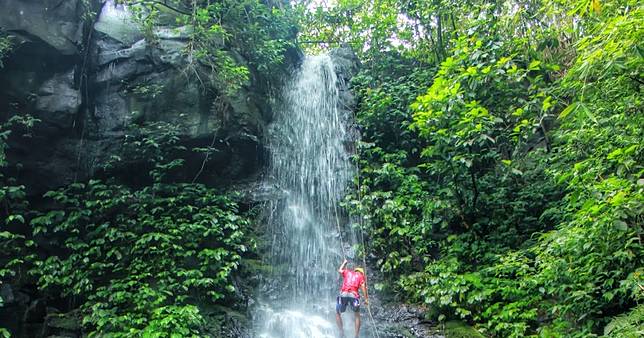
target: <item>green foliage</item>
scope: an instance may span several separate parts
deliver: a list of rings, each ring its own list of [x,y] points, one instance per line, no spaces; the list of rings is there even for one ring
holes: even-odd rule
[[[411,6],[409,2],[385,1],[391,13],[438,15],[446,21],[452,14],[460,25],[451,27],[443,42],[426,50],[415,36],[403,50],[390,49],[360,53],[367,66],[353,83],[358,99],[357,119],[364,133],[356,160],[359,166],[358,191],[347,199],[346,207],[363,218],[365,230],[369,232],[368,250],[377,257],[374,261],[387,275],[382,289],[394,291],[400,298],[426,304],[442,313],[437,319],[454,318],[467,320],[489,335],[505,337],[569,337],[637,335],[644,281],[641,263],[644,259],[642,216],[643,205],[642,108],[642,6],[633,1],[570,1],[550,3],[505,1],[488,4],[447,5],[444,9],[460,8],[463,12],[446,14],[430,4]],[[343,27],[342,14],[353,18],[368,5],[363,2],[340,2],[345,8],[315,14],[324,27]],[[358,25],[349,31],[335,30],[342,37],[374,38],[378,34]]]
[[[274,71],[281,68],[287,49],[294,47],[295,22],[290,7],[284,4],[274,4],[270,1],[249,0],[197,1],[174,0],[170,1],[144,1],[122,0],[130,4],[136,20],[149,43],[159,43],[156,34],[160,25],[171,25],[188,34],[189,42],[185,52],[188,62],[186,74],[197,77],[202,83],[208,82],[220,93],[227,96],[232,96],[250,80],[250,69],[256,70],[263,78],[272,79]]]
[[[6,157],[6,151],[8,147],[8,142],[12,134],[21,133],[23,137],[29,137],[29,131],[38,120],[28,115],[16,115],[0,125],[0,245],[3,249],[0,253],[0,284],[21,279],[24,271],[34,259],[33,250],[35,243],[28,236],[28,230],[26,226],[26,220],[29,209],[29,204],[26,198],[25,186],[18,184],[13,177],[5,175],[3,172],[9,164]],[[9,337],[9,333],[6,329],[0,328],[0,336]],[[4,306],[4,301],[0,296],[0,307]]]
[[[164,337],[168,336],[173,337],[199,337],[199,332],[197,328],[204,323],[197,307],[188,305],[180,307],[176,306],[168,306],[159,308],[154,311],[151,321],[141,334],[143,338]]]
[[[604,329],[604,336],[609,337],[619,337],[630,338],[641,337],[644,333],[644,305],[640,304],[633,309],[628,313],[615,317]]]
[[[155,99],[163,93],[163,87],[162,85],[147,83],[142,83],[129,88],[129,92],[141,98]]]
[[[542,91],[543,79],[541,62],[536,60],[515,60],[505,54],[499,42],[482,40],[474,36],[459,38],[449,57],[444,61],[426,95],[419,96],[411,108],[415,110],[414,123],[410,126],[427,140],[428,145],[422,150],[422,156],[427,162],[424,167],[432,177],[440,177],[439,185],[449,187],[451,196],[446,196],[460,210],[463,228],[468,228],[479,208],[479,197],[484,191],[480,181],[490,174],[497,176],[507,169],[513,173],[522,174],[515,168],[512,172],[511,160],[520,155],[521,150],[534,135],[544,131],[542,124],[552,106],[551,98]],[[499,170],[501,163],[507,164]]]
[[[400,285],[415,300],[431,304],[446,313],[452,313],[459,318],[483,322],[488,330],[503,336],[522,337],[531,325],[536,325],[539,318],[538,302],[542,299],[535,282],[531,277],[534,271],[530,257],[524,251],[503,251],[497,254],[486,252],[500,249],[493,244],[475,242],[466,235],[457,236],[453,235],[441,244],[449,251],[441,259],[426,266],[423,272],[413,274],[401,278]],[[470,258],[462,255],[472,255],[471,250],[477,252],[480,266],[477,268],[465,263]],[[424,286],[418,290],[419,285]]]
[[[410,1],[390,0],[361,1],[356,0],[339,0],[329,4],[312,1],[303,1],[300,10],[300,25],[304,28],[298,39],[314,50],[342,45],[350,45],[371,65],[376,67],[383,57],[387,57],[385,51],[393,51],[421,62],[434,63],[442,61],[450,36],[456,29],[457,13],[465,7],[463,2],[448,0],[414,0]],[[478,5],[467,2],[469,9]]]
[[[644,252],[641,241],[644,188],[640,179],[644,168],[641,147],[643,117],[641,113],[641,85],[631,74],[642,71],[641,39],[635,40],[633,29],[644,22],[642,6],[631,10],[618,8],[590,22],[591,33],[580,41],[578,48],[578,58],[562,82],[564,94],[572,98],[575,109],[565,108],[560,115],[562,132],[557,133],[558,148],[551,174],[564,184],[568,193],[562,210],[568,217],[556,231],[544,234],[538,251],[539,275],[547,294],[566,301],[560,306],[555,306],[552,311],[575,322],[587,316],[598,316],[617,307],[629,306],[639,291],[634,280],[641,280],[641,263]],[[616,6],[619,1],[606,4]]]
[[[177,125],[164,122],[153,122],[140,126],[134,125],[130,126],[129,131],[125,136],[120,150],[111,156],[110,160],[106,163],[105,168],[110,173],[124,165],[131,167],[140,166],[142,177],[146,177],[146,169],[149,180],[156,183],[164,181],[168,182],[182,167],[185,161],[182,156],[185,156],[186,148],[180,144],[180,137],[181,131]]]
[[[249,220],[239,216],[236,203],[199,184],[158,184],[138,190],[94,180],[86,184],[74,184],[62,190],[50,192],[45,196],[57,202],[58,207],[31,219],[34,235],[50,237],[52,246],[60,246],[62,255],[52,255],[36,263],[32,273],[37,277],[40,289],[78,299],[85,314],[84,324],[92,331],[97,333],[149,335],[174,332],[182,336],[195,335],[202,320],[194,302],[217,302],[235,290],[230,276],[238,267],[242,254],[255,246],[248,236]]]
[[[73,299],[73,307],[81,308],[84,329],[92,336],[200,337],[205,329],[205,320],[197,305],[220,303],[234,304],[234,299],[229,297],[237,290],[231,276],[238,270],[243,255],[255,249],[249,219],[242,215],[233,198],[199,184],[177,183],[172,180],[172,173],[180,169],[185,148],[180,145],[177,127],[164,123],[153,123],[133,129],[126,137],[120,152],[107,167],[114,171],[118,162],[126,162],[148,171],[148,179],[135,188],[109,181],[91,180],[87,183],[75,183],[56,191],[49,192],[44,196],[51,201],[49,210],[36,212],[30,221],[34,237],[54,253],[38,258],[29,273],[37,279],[38,289],[52,297]]]
[[[15,275],[15,269],[24,262],[25,257],[21,257],[22,251],[27,244],[31,246],[32,242],[26,242],[24,236],[9,228],[25,225],[25,220],[28,209],[28,203],[26,200],[25,186],[17,184],[15,179],[7,175],[0,171],[0,204],[2,208],[0,212],[2,229],[0,232],[0,245],[8,249],[3,251],[0,269],[0,278],[11,277]],[[38,120],[26,115],[22,116],[14,116],[6,122],[0,125],[0,170],[5,169],[9,164],[6,157],[7,143],[12,133],[19,132],[23,132],[23,137],[29,137],[28,131]]]
[[[199,184],[175,183],[170,176],[182,166],[185,148],[179,145],[178,128],[164,123],[154,123],[134,129],[125,139],[120,153],[107,167],[114,168],[117,161],[139,164],[148,171],[147,183],[134,188],[111,181],[90,180],[86,183],[76,183],[46,194],[48,210],[29,210],[24,187],[0,173],[0,192],[1,214],[0,243],[4,249],[0,258],[0,277],[4,282],[21,283],[36,281],[39,291],[47,297],[68,300],[71,308],[80,308],[85,332],[91,336],[202,337],[207,324],[198,306],[218,303],[235,305],[233,275],[237,273],[243,257],[256,249],[249,220],[241,211],[233,198]],[[12,132],[25,134],[37,120],[27,116],[16,116],[3,125],[0,131],[0,167],[6,167],[5,148]],[[7,336],[9,332],[2,329],[0,334]]]
[[[352,79],[353,89],[360,99],[357,106],[360,113],[356,117],[360,125],[363,137],[382,149],[386,152],[394,152],[398,150],[404,150],[413,157],[417,157],[423,144],[408,127],[413,113],[409,106],[420,95],[424,92],[424,88],[430,85],[434,74],[434,69],[420,70],[415,70],[413,65],[408,65],[403,63],[394,65],[383,70],[372,70],[360,73]],[[392,59],[388,62],[397,62]]]
[[[328,5],[304,1],[292,8],[282,2],[253,0],[175,1],[129,1],[148,41],[154,45],[159,25],[174,25],[188,36],[186,71],[225,96],[233,96],[257,73],[263,81],[279,75],[288,50],[293,47],[296,21],[303,27],[297,39],[315,51],[348,43],[362,59],[364,68],[351,82],[358,99],[357,119],[364,137],[354,159],[359,168],[355,191],[346,198],[345,208],[361,218],[373,264],[387,274],[376,288],[393,292],[400,299],[428,305],[437,321],[464,320],[491,337],[536,337],[641,337],[644,293],[643,247],[644,173],[642,96],[644,7],[635,0],[488,1],[418,0],[338,1]],[[255,249],[249,221],[234,200],[200,184],[186,184],[182,165],[189,150],[182,146],[177,125],[155,123],[131,128],[120,149],[100,174],[114,179],[76,183],[46,195],[48,210],[29,210],[24,186],[0,173],[0,246],[7,248],[0,258],[0,279],[16,280],[27,267],[46,297],[61,298],[82,311],[84,327],[92,336],[195,337],[206,335],[204,307],[233,303],[233,275],[250,272],[239,267]],[[6,169],[7,139],[36,120],[16,117],[0,127],[0,169]],[[154,98],[161,89],[144,84],[131,88],[133,94]],[[7,35],[0,35],[0,61],[11,48]],[[137,166],[143,175],[129,178],[120,165]],[[47,249],[34,257],[36,243]]]
[[[421,266],[427,260],[435,243],[431,236],[433,223],[423,218],[423,211],[426,206],[434,202],[427,192],[427,184],[420,180],[417,170],[407,169],[402,166],[406,158],[404,152],[389,154],[384,153],[382,149],[375,147],[371,144],[361,144],[360,150],[363,157],[360,161],[361,171],[358,195],[350,195],[346,204],[354,213],[364,215],[364,226],[371,229],[373,238],[370,244],[371,251],[381,257],[377,262],[384,271],[410,271],[412,266]]]
[[[0,29],[0,70],[4,66],[3,62],[2,62],[5,58],[10,52],[12,50],[13,46],[10,36],[6,34],[3,30]]]
[[[480,338],[485,337],[474,329],[468,326],[464,323],[455,321],[451,321],[446,323],[444,329],[446,338]]]

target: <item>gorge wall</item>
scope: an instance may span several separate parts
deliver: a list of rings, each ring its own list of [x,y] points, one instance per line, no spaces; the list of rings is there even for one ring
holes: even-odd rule
[[[18,114],[29,114],[40,120],[31,131],[31,136],[10,145],[8,157],[19,180],[27,183],[31,194],[38,195],[50,189],[99,175],[102,167],[119,146],[129,126],[154,121],[167,122],[180,128],[181,143],[188,148],[213,146],[214,150],[204,163],[204,154],[188,157],[184,180],[192,180],[202,168],[198,180],[212,185],[223,186],[250,178],[258,172],[262,162],[262,135],[271,115],[270,93],[272,89],[251,69],[250,80],[232,96],[219,95],[220,89],[200,78],[195,69],[206,67],[187,55],[190,27],[155,27],[154,32],[155,40],[150,42],[125,8],[113,1],[3,0],[0,4],[0,27],[15,37],[15,47],[0,74],[0,120]],[[274,70],[281,73],[295,66],[300,58],[299,51],[289,50],[284,68]],[[247,63],[240,55],[229,52],[242,66]],[[132,169],[124,165],[119,171],[132,173]]]

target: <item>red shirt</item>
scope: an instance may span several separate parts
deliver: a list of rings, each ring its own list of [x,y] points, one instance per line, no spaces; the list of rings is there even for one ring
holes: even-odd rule
[[[358,272],[353,271],[344,269],[341,273],[343,279],[343,283],[340,292],[348,292],[353,294],[356,298],[360,298],[358,291],[359,287],[363,284],[365,280],[363,274]]]

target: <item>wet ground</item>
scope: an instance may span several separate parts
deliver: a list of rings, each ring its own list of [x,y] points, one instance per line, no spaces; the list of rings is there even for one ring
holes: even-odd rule
[[[363,327],[361,331],[361,337],[392,338],[403,338],[422,337],[441,338],[445,337],[440,326],[436,323],[426,320],[424,315],[426,310],[420,307],[407,305],[383,305],[373,306],[372,307],[373,320],[377,329],[375,330],[367,311],[363,315]],[[351,323],[351,315],[348,315],[345,322]]]

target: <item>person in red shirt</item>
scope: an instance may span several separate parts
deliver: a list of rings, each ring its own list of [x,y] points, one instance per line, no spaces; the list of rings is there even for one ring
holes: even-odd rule
[[[348,261],[345,259],[337,271],[343,276],[343,282],[340,290],[340,294],[337,298],[336,307],[336,321],[340,330],[340,337],[344,337],[343,323],[341,313],[345,312],[348,305],[350,305],[355,315],[355,337],[358,338],[361,324],[360,313],[360,295],[358,291],[360,289],[365,297],[365,304],[369,305],[367,291],[366,287],[364,270],[362,268],[358,267],[353,270],[345,269]]]

